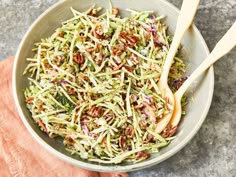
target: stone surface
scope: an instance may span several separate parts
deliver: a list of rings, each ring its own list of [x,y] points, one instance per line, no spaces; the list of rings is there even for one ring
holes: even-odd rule
[[[200,130],[190,143],[176,155],[162,163],[147,169],[130,173],[130,177],[187,177],[191,176],[195,177],[232,177],[236,176],[236,100],[236,49],[234,49],[227,55],[214,65],[215,73],[215,88],[213,100],[211,107],[205,122]],[[21,40],[24,34],[32,22],[45,10],[51,5],[57,2],[57,0],[0,0],[0,60],[9,56],[14,55]],[[216,43],[233,23],[236,19],[236,0],[202,0],[195,20],[197,26],[205,39],[210,50],[212,50]],[[180,8],[182,0],[168,0],[173,4]],[[231,40],[236,40],[235,38]]]

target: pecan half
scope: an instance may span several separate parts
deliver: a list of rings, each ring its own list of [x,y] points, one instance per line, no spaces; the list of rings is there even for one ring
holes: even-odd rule
[[[66,89],[68,90],[67,91],[69,95],[76,95],[76,93],[74,89],[70,87]]]
[[[138,160],[142,158],[142,159],[146,159],[150,157],[150,154],[147,153],[143,151],[141,151],[137,153],[136,160]]]
[[[102,115],[103,111],[102,107],[91,106],[93,107],[88,111],[88,115],[94,118],[96,117],[100,117]]]
[[[82,65],[85,61],[85,57],[79,52],[75,54],[74,55],[73,59],[77,64]]]

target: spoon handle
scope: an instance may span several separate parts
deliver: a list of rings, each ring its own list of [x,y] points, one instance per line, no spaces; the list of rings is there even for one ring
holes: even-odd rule
[[[170,68],[173,62],[173,60],[183,37],[184,35],[184,34],[192,23],[193,20],[199,4],[200,0],[183,0],[182,6],[180,12],[177,22],[175,33],[166,59],[163,67],[163,71],[160,80],[166,83],[167,83],[168,76]]]
[[[196,78],[199,76],[214,63],[218,60],[223,56],[228,53],[231,49],[235,47],[236,43],[236,22],[234,22],[234,23],[230,29],[227,32],[216,45],[212,52],[210,54],[198,67],[190,76],[179,89],[175,94],[176,95],[177,95],[180,97],[182,97],[185,92]]]

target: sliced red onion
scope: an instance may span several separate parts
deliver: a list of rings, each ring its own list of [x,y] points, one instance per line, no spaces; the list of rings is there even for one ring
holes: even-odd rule
[[[150,104],[153,102],[153,98],[150,96],[144,95],[144,97],[143,97],[145,102],[149,103]]]
[[[88,127],[84,124],[83,126],[82,124],[82,129],[85,134],[88,135],[89,135],[89,131]]]
[[[62,80],[61,79],[60,84],[68,84],[68,81],[64,80]]]

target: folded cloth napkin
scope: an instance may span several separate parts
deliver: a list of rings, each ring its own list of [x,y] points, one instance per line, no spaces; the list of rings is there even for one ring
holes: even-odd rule
[[[0,62],[0,130],[0,176],[3,177],[71,177],[125,177],[129,176],[125,173],[101,173],[90,171],[83,169],[77,167],[67,163],[55,157],[38,144],[32,137],[26,129],[23,124],[18,115],[14,104],[12,92],[11,76],[12,70],[13,61],[13,57],[9,58]]]

